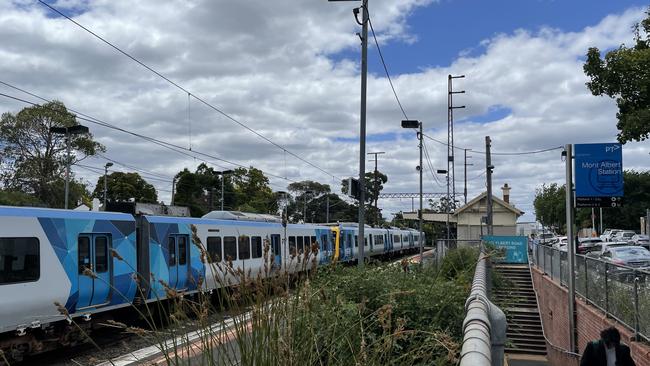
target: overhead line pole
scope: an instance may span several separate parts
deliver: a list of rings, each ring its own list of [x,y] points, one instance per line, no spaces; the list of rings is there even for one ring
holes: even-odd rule
[[[359,177],[359,186],[360,190],[359,195],[359,206],[358,235],[360,243],[358,257],[358,266],[363,269],[365,255],[364,251],[365,235],[365,171],[366,149],[366,105],[367,83],[367,56],[368,34],[368,20],[369,16],[368,9],[368,0],[362,0],[362,33],[361,38],[362,42],[361,79],[360,128]]]
[[[368,155],[374,155],[375,168],[374,169],[374,175],[375,189],[377,189],[378,185],[378,155],[385,154],[385,152],[370,152],[372,153],[368,153]],[[375,225],[378,225],[379,221],[378,202],[378,196],[376,196],[375,199]]]
[[[486,221],[488,235],[493,235],[493,217],[492,182],[492,172],[494,168],[491,162],[491,140],[489,136],[485,136],[486,150],[486,169],[487,191],[487,223]]]
[[[448,78],[448,131],[447,148],[448,152],[447,165],[447,205],[446,209],[447,213],[447,221],[446,225],[447,229],[447,241],[451,240],[449,217],[452,203],[454,208],[456,204],[455,177],[454,137],[453,114],[454,109],[461,109],[466,107],[464,105],[456,107],[453,104],[453,94],[464,94],[466,91],[453,91],[453,79],[465,78],[465,75],[453,76],[449,73]]]

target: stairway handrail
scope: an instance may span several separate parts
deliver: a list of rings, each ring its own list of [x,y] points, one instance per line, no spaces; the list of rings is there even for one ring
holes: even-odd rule
[[[475,272],[470,293],[465,306],[467,314],[463,322],[463,340],[459,365],[462,366],[490,366],[492,358],[491,355],[490,322],[489,313],[491,304],[487,295],[487,274],[486,263],[488,256],[481,250]]]

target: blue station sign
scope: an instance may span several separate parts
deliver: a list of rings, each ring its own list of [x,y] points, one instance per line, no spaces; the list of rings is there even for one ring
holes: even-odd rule
[[[524,236],[483,236],[482,239],[486,244],[494,246],[497,250],[497,254],[493,257],[492,261],[496,263],[508,263],[515,264],[528,262],[528,238]]]
[[[575,144],[574,152],[575,156],[575,187],[576,207],[621,207],[623,195],[622,145],[618,143],[600,143],[598,144]]]

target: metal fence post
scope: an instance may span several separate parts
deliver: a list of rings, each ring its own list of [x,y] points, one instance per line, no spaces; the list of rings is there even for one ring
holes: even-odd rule
[[[589,302],[588,289],[588,272],[587,257],[585,256],[584,264],[585,270],[585,300],[587,300],[587,304]]]
[[[550,260],[551,264],[550,262],[550,275],[552,279],[554,279],[553,272],[553,260],[554,254],[553,256],[553,251],[551,251]]]
[[[605,314],[609,316],[609,287],[608,289],[609,283],[608,285],[609,279],[609,263],[605,262]]]
[[[559,278],[560,286],[562,286],[562,254],[560,250],[559,255]]]
[[[640,340],[639,331],[640,333],[639,314],[639,301],[638,290],[639,278],[637,275],[636,270],[633,271],[634,279],[634,291],[635,311],[635,315],[634,313],[635,319],[634,318],[635,324],[635,340],[638,341]]]

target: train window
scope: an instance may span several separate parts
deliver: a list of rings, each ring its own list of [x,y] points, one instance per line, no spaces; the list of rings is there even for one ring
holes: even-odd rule
[[[324,235],[321,235],[321,249],[326,250],[328,241],[328,237],[325,233]]]
[[[358,235],[355,235],[354,244],[355,247],[358,247]]]
[[[224,259],[229,260],[237,260],[237,246],[236,237],[232,236],[227,236],[223,238],[224,252]]]
[[[295,255],[296,247],[296,237],[292,236],[291,236],[288,238],[289,242],[289,253]]]
[[[401,239],[400,241],[400,236],[398,235],[394,235],[393,237],[394,243],[400,243]]]
[[[36,281],[40,278],[39,240],[34,237],[31,238],[0,238],[0,285],[23,282]]]
[[[241,260],[250,259],[250,252],[251,254],[250,245],[250,237],[245,235],[241,235],[239,238],[239,244],[238,248],[239,258]]]
[[[208,259],[209,263],[220,262],[222,258],[222,254],[221,237],[207,237],[207,243]]]
[[[309,236],[305,236],[304,239],[304,248],[303,252],[308,252],[310,247],[310,238]]]
[[[104,273],[108,271],[108,238],[104,236],[95,237],[95,266],[96,264],[95,271],[97,273]]]
[[[256,237],[251,237],[252,254],[252,258],[261,258],[263,253],[262,252],[262,238],[258,236],[254,236]]]
[[[317,244],[317,240],[316,236],[311,236],[310,244],[309,248],[311,251],[311,246],[315,244]]]
[[[183,265],[187,264],[187,237],[185,236],[179,236],[177,237],[178,245],[178,253],[179,265]]]
[[[408,243],[409,239],[408,241],[408,237],[407,235],[403,235],[402,240],[404,243]]]
[[[296,249],[298,254],[304,252],[304,240],[302,236],[298,236],[297,238]]]
[[[176,251],[175,238],[171,235],[168,239],[168,246],[169,262],[169,266],[175,266],[176,264]]]
[[[367,240],[369,240],[370,247],[372,250],[373,244],[373,237],[371,234]]]
[[[85,236],[80,236],[78,239],[78,274],[82,274],[86,268],[90,269],[91,265],[90,260],[91,260],[90,255],[90,238]]]

